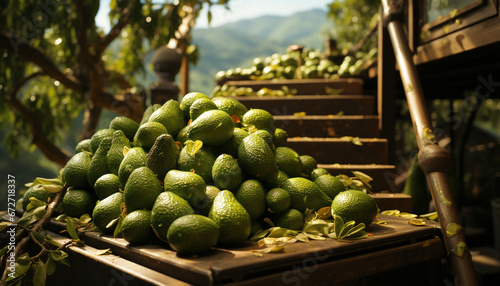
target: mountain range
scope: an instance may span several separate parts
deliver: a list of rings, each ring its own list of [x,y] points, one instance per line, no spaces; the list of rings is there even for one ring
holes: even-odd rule
[[[192,43],[198,46],[199,52],[199,64],[190,66],[190,90],[209,94],[215,86],[214,77],[218,71],[239,67],[245,68],[251,66],[252,60],[256,57],[265,57],[277,53],[285,53],[288,46],[294,44],[301,44],[307,47],[323,50],[325,37],[334,24],[327,19],[327,10],[315,9],[297,13],[289,16],[263,16],[255,18],[242,20],[217,27],[197,29],[192,30]]]

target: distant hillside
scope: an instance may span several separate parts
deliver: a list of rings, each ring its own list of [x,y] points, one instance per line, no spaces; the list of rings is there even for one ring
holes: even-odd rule
[[[190,67],[190,90],[209,94],[214,87],[214,76],[218,71],[238,67],[250,67],[253,58],[269,56],[275,53],[284,53],[290,44],[301,44],[313,48],[323,49],[324,32],[328,31],[332,24],[327,21],[327,14],[325,10],[315,9],[288,16],[263,16],[251,19],[243,20],[213,28],[195,29],[192,32],[193,43],[197,45],[200,52],[200,58],[198,64]]]

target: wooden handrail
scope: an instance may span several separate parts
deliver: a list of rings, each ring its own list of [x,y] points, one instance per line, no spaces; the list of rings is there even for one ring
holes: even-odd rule
[[[400,17],[403,8],[402,1],[388,0],[382,0],[382,12],[380,25],[384,25],[388,31],[398,66],[408,105],[419,149],[419,164],[426,175],[433,200],[438,215],[444,242],[448,252],[448,257],[454,273],[458,279],[459,285],[478,285],[473,267],[471,256],[466,244],[465,235],[459,217],[457,208],[452,195],[448,174],[451,168],[451,159],[448,151],[437,144],[432,131],[432,127],[427,110],[424,96],[418,73],[405,35]]]

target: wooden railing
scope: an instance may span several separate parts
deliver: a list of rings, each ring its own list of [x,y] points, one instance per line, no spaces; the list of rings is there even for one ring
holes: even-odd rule
[[[403,1],[382,0],[382,7],[381,20],[379,27],[383,26],[384,32],[388,33],[392,46],[406,96],[419,149],[419,159],[420,165],[426,176],[436,210],[438,214],[443,239],[448,253],[448,257],[454,273],[458,280],[459,285],[478,285],[473,268],[471,255],[467,247],[464,233],[452,194],[448,175],[451,168],[451,158],[448,151],[437,144],[432,131],[432,127],[426,107],[424,95],[420,81],[404,31],[401,19]],[[384,77],[382,72],[377,76]],[[379,55],[384,53],[379,50]]]

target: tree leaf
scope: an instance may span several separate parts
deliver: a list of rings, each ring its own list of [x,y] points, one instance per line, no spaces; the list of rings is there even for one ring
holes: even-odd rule
[[[302,117],[306,116],[306,112],[295,112],[293,115],[297,117]]]
[[[371,190],[372,188],[370,184],[371,181],[373,181],[373,178],[366,174],[362,172],[358,171],[352,171],[352,172],[355,176],[357,178],[368,188]]]
[[[65,221],[68,216],[66,214],[62,214],[58,216],[54,219],[57,221]]]
[[[306,234],[301,232],[302,233],[298,233],[295,237],[295,239],[299,240],[297,241],[305,242],[309,242],[309,240]]]
[[[264,222],[268,223],[271,227],[275,227],[274,223],[268,218],[266,218],[268,217],[264,218]]]
[[[44,242],[44,237],[38,232],[33,231],[32,233],[36,240],[41,244]]]
[[[51,275],[55,272],[56,268],[56,264],[55,262],[50,255],[49,255],[45,264],[46,270],[46,274],[50,276]]]
[[[283,245],[273,245],[273,246],[265,248],[265,249],[254,250],[250,250],[254,253],[268,254],[269,253],[282,253],[286,250],[285,249]]]
[[[52,245],[56,247],[60,247],[61,245],[61,244],[53,239],[50,235],[46,235],[44,239],[46,241]]]
[[[106,248],[108,249],[103,249],[97,250],[95,255],[97,256],[102,255],[110,254],[113,252],[109,249],[111,248]]]
[[[324,220],[328,219],[332,216],[331,211],[331,207],[323,207],[317,211],[317,218],[320,219]]]
[[[60,250],[52,250],[54,251],[49,251],[50,255],[55,262],[65,265],[69,267],[70,267],[68,256],[69,255],[65,252]]]
[[[268,235],[268,237],[272,237],[276,238],[283,237],[294,237],[297,233],[298,232],[289,229],[278,227],[273,227]]]
[[[260,240],[268,235],[271,231],[271,229],[264,229],[266,230],[261,230],[254,234],[251,238],[252,241],[256,241]]]
[[[43,185],[43,189],[46,191],[50,193],[59,193],[64,187],[60,185],[50,184],[52,185]]]
[[[79,219],[78,224],[81,226],[86,226],[92,219],[90,215],[88,214],[83,214]]]
[[[38,177],[36,179],[38,182],[39,183],[45,186],[46,185],[57,185],[62,186],[64,185],[62,181],[59,179],[55,178],[49,179]]]
[[[34,197],[30,197],[29,199],[30,203],[28,205],[26,210],[28,211],[34,208],[47,205],[47,203],[40,200]]]
[[[46,270],[45,264],[40,260],[33,265],[34,274],[33,279],[33,285],[36,286],[44,286],[45,284],[47,275]]]
[[[75,240],[79,240],[79,238],[73,222],[72,218],[68,217],[66,219],[66,229],[71,238]]]
[[[122,223],[124,216],[123,214],[120,214],[119,219],[118,217],[117,225],[114,231],[113,236],[115,238],[121,235]],[[153,226],[153,230],[156,231]],[[159,237],[157,233],[155,234]]]
[[[4,221],[0,222],[0,232],[1,232],[6,228],[13,225],[12,223]]]
[[[365,225],[364,223],[360,223],[357,225],[352,227],[345,235],[345,237],[352,237],[359,232],[360,232],[367,227]]]
[[[383,211],[379,214],[386,215],[395,216],[399,217],[400,213],[400,211],[398,210],[386,210],[384,211]]]
[[[109,222],[106,226],[106,228],[110,228],[117,223],[120,218],[121,217],[118,217],[114,219]]]
[[[426,224],[425,219],[413,218],[415,219],[411,219],[408,221],[408,225],[409,224],[417,226],[422,226]]]
[[[344,223],[342,218],[341,217],[334,214],[333,213],[334,221],[334,228],[335,234],[338,238],[344,227]]]
[[[438,216],[437,212],[433,212],[431,213],[420,215],[420,217],[425,218],[429,220],[438,221]]]
[[[363,144],[360,140],[360,138],[359,137],[355,137],[350,141],[355,145],[362,146]]]

